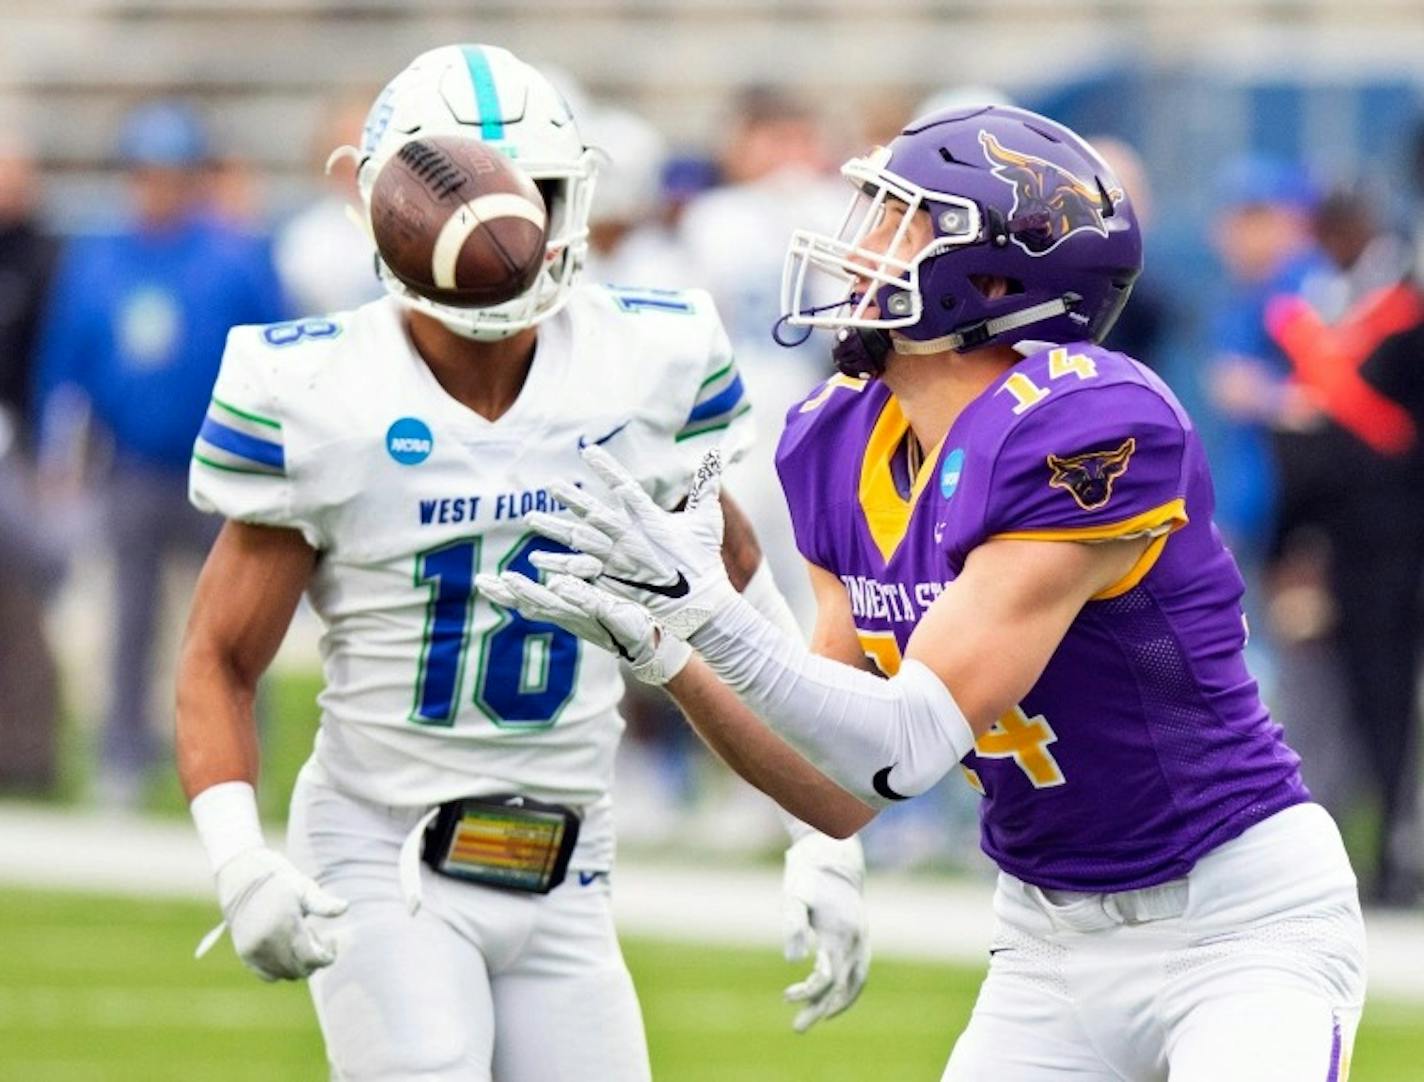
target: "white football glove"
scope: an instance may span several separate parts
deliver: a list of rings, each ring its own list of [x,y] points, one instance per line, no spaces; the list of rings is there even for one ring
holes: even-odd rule
[[[802,1033],[818,1021],[844,1011],[857,999],[867,978],[870,961],[868,930],[863,905],[864,860],[860,843],[856,837],[838,841],[820,833],[808,833],[786,850],[783,886],[785,929],[785,954],[788,960],[802,960],[815,946],[816,956],[812,972],[803,980],[785,989],[785,1000],[805,1004],[794,1019],[793,1028]]]
[[[578,578],[560,574],[552,575],[547,584],[540,584],[519,573],[506,571],[497,576],[482,574],[476,580],[478,588],[496,604],[516,610],[528,620],[553,623],[591,643],[618,655],[627,663],[636,679],[655,686],[664,684],[683,669],[692,654],[691,647],[674,636],[664,633],[645,609]]]
[[[308,917],[336,917],[345,912],[349,903],[330,894],[274,850],[264,846],[243,851],[226,862],[215,874],[219,901],[237,953],[244,964],[264,980],[301,979],[336,960],[336,941],[318,932]],[[221,932],[222,925],[199,946],[199,956],[211,946]]]
[[[730,583],[721,556],[723,521],[719,496],[722,461],[720,449],[711,449],[699,464],[683,511],[670,513],[660,508],[620,463],[600,447],[592,445],[582,451],[590,469],[610,487],[617,505],[610,505],[572,485],[560,483],[551,486],[552,494],[570,507],[577,519],[535,512],[526,519],[532,529],[579,552],[571,553],[535,552],[530,561],[540,569],[595,581],[612,593],[645,607],[662,626],[683,641],[738,595]]]

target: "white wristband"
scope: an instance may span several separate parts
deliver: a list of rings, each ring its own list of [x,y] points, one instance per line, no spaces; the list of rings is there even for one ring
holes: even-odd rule
[[[693,649],[683,640],[659,628],[654,632],[658,639],[647,659],[629,664],[630,671],[640,682],[659,688],[678,675],[692,657]]]
[[[190,803],[190,810],[214,874],[234,857],[251,849],[263,847],[264,843],[253,785],[242,781],[218,783],[202,791]]]

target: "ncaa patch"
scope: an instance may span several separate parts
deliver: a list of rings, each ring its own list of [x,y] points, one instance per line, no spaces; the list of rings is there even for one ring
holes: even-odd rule
[[[1115,479],[1126,472],[1131,457],[1135,450],[1135,438],[1130,437],[1114,450],[1091,452],[1065,458],[1050,453],[1046,460],[1051,473],[1048,486],[1066,490],[1083,510],[1094,510],[1107,504],[1110,500]]]
[[[962,475],[965,458],[965,452],[959,448],[955,448],[946,455],[941,466],[940,477],[940,490],[944,499],[948,499],[953,496],[959,484]]]
[[[386,446],[391,458],[401,465],[417,465],[425,461],[430,455],[433,449],[433,434],[426,423],[414,417],[406,417],[393,422],[386,435]]]

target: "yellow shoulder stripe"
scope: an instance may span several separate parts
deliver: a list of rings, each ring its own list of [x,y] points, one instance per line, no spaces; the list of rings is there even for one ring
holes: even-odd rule
[[[1095,541],[1123,540],[1146,535],[1155,535],[1143,553],[1124,577],[1091,597],[1091,601],[1107,600],[1123,595],[1139,584],[1151,570],[1160,557],[1171,534],[1188,523],[1184,500],[1179,498],[1126,520],[1115,523],[1083,528],[1034,531],[1014,531],[995,535],[995,539]]]
[[[1013,530],[993,535],[993,539],[1005,539],[1084,542],[1118,540],[1155,533],[1165,526],[1172,532],[1188,523],[1184,499],[1178,498],[1125,520],[1079,527]]]
[[[1155,537],[1131,569],[1122,579],[1094,595],[1088,600],[1093,601],[1112,599],[1126,593],[1139,584],[1151,570],[1159,558],[1172,532],[1171,530]]]

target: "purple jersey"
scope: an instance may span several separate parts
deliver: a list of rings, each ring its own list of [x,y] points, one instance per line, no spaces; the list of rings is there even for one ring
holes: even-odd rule
[[[1155,538],[1131,573],[1085,605],[1026,698],[979,739],[962,766],[982,794],[982,847],[1003,870],[1040,887],[1111,892],[1153,885],[1185,874],[1202,855],[1286,806],[1310,799],[1299,777],[1297,756],[1282,741],[1244,664],[1243,580],[1212,521],[1213,491],[1203,450],[1190,421],[1170,391],[1151,372],[1123,355],[1081,343],[1036,353],[1014,365],[966,407],[914,479],[904,475],[902,443],[909,424],[883,382],[834,377],[790,413],[776,458],[801,554],[843,580],[865,653],[886,673],[893,673],[919,617],[960,571],[971,549],[994,537],[1086,541],[1149,536]]]

